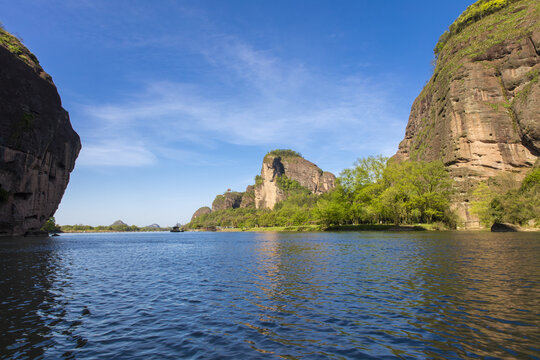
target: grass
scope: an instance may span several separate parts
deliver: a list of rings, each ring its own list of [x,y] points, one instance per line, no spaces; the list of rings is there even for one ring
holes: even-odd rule
[[[537,84],[539,80],[539,71],[538,69],[534,69],[530,71],[527,75],[529,82],[522,90],[517,93],[513,101],[521,101],[519,102],[525,103],[529,96],[533,85]]]
[[[448,42],[451,37],[456,35],[463,31],[466,27],[506,7],[511,3],[517,0],[479,0],[467,8],[449,28],[449,30],[442,34],[434,50],[435,54],[438,55]],[[493,25],[489,25],[489,29],[493,29]]]

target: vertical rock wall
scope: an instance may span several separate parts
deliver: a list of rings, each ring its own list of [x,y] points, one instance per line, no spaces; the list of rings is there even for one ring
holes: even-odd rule
[[[540,85],[538,79],[540,68],[540,2],[533,0],[518,0],[498,12],[491,14],[468,26],[458,34],[451,35],[439,56],[433,76],[413,105],[404,140],[400,144],[396,158],[429,161],[442,159],[458,184],[454,205],[466,227],[475,227],[478,223],[476,218],[469,213],[470,194],[478,182],[507,171],[521,177],[533,166],[540,153]]]
[[[50,76],[43,71],[36,58],[15,38],[3,30],[0,31],[0,235],[20,235],[39,230],[46,220],[54,214],[62,198],[81,146],[79,137],[71,126],[68,113],[62,108],[60,98]]]
[[[289,179],[297,181],[302,186],[317,195],[330,191],[335,187],[335,176],[328,172],[324,172],[314,164],[298,156],[284,157],[268,155],[263,160],[261,172],[261,183],[255,185],[255,202],[256,208],[268,208],[272,209],[279,201],[286,199],[287,195],[283,190],[279,188],[277,181],[279,177],[285,176]]]

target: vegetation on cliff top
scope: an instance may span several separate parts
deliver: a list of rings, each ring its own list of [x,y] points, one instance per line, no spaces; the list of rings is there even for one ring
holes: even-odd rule
[[[500,10],[516,0],[479,0],[467,8],[449,28],[450,29],[442,34],[434,50],[436,57],[444,47],[450,37],[459,33],[465,28],[471,24],[476,22],[481,19]]]
[[[39,62],[36,56],[27,49],[18,38],[6,31],[1,22],[0,25],[0,45],[4,47],[24,61],[27,64],[32,67],[39,67]]]
[[[540,23],[537,19],[540,15],[540,3],[536,0],[480,0],[467,9],[441,38],[434,50],[437,58],[437,62],[433,77],[421,93],[420,98],[432,94],[437,83],[437,88],[442,89],[448,88],[449,83],[454,75],[463,65],[463,58],[478,59],[485,55],[487,51],[495,46],[504,42],[514,42],[531,35],[534,30],[540,28]]]
[[[265,158],[269,156],[273,156],[285,158],[298,157],[303,158],[301,154],[300,153],[290,149],[276,149],[269,152],[265,155]]]

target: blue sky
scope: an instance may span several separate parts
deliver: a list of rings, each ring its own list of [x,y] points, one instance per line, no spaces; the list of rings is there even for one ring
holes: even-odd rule
[[[74,128],[81,136],[83,147],[64,197],[55,216],[59,224],[109,224],[118,219],[141,226],[156,223],[164,226],[187,222],[198,207],[211,204],[214,196],[228,189],[243,191],[260,171],[262,156],[271,149],[290,148],[301,152],[304,157],[336,175],[359,157],[378,154],[393,155],[403,137],[411,104],[432,74],[433,48],[440,35],[472,1],[379,1],[251,0],[178,1],[166,0],[141,1],[61,0],[0,0],[0,19],[7,30],[19,36],[53,78]]]

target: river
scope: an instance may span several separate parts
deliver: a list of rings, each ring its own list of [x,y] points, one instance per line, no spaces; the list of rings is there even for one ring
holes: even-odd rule
[[[484,232],[358,233],[187,233],[130,233],[66,234],[53,238],[0,238],[0,358],[149,359],[199,358],[204,359],[287,359],[480,358],[540,358],[540,233],[495,234]]]

